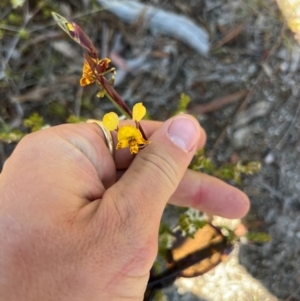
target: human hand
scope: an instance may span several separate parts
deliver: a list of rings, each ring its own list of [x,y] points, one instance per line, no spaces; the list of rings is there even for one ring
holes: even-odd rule
[[[31,134],[22,139],[12,155],[5,164],[0,179],[0,300],[18,301],[22,300],[39,301],[88,300],[133,301],[142,300],[151,267],[156,257],[159,223],[164,208],[167,202],[181,206],[191,206],[209,213],[231,218],[243,217],[249,209],[249,199],[240,191],[215,178],[186,169],[196,150],[203,147],[205,140],[205,134],[195,119],[187,115],[179,115],[163,123],[147,121],[141,123],[151,143],[134,157],[125,149],[116,151],[113,159],[106,145],[102,131],[96,124],[62,125]]]

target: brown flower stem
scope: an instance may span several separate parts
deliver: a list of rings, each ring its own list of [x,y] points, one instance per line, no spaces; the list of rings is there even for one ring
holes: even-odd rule
[[[127,106],[124,101],[121,97],[116,91],[107,81],[103,76],[101,77],[102,81],[100,81],[100,76],[98,77],[96,77],[99,81],[103,87],[105,89],[107,98],[114,104],[119,111],[127,117],[130,118],[132,118],[132,113],[130,109]],[[138,123],[138,127],[144,139],[147,140],[147,138],[143,129],[140,123]],[[104,85],[102,84],[105,83]]]
[[[144,139],[147,140],[146,134],[145,133],[140,123],[139,124],[139,129]]]
[[[132,112],[127,106],[124,101],[109,82],[108,82],[104,76],[106,73],[111,72],[112,69],[108,70],[103,70],[99,69],[95,61],[99,61],[96,49],[92,42],[89,38],[84,32],[77,24],[73,22],[71,23],[62,16],[54,12],[52,12],[53,17],[57,24],[76,42],[89,53],[84,55],[87,62],[94,75],[97,80],[101,85],[106,92],[106,96],[108,97],[121,113],[130,118],[132,118]],[[147,140],[147,138],[140,124],[139,129],[142,134],[144,139]]]
[[[106,92],[105,95],[113,104],[119,111],[122,115],[124,115],[128,118],[130,119],[132,117],[124,110],[123,109],[123,108],[116,103],[118,102],[114,101],[114,100],[111,96],[111,95]]]
[[[124,101],[121,97],[116,91],[113,87],[106,79],[103,75],[104,74],[98,74],[96,70],[96,63],[91,59],[89,55],[85,54],[84,56],[92,71],[97,81],[99,82],[106,92],[106,95],[115,106],[119,109],[121,113],[130,118],[132,118],[132,113]],[[139,129],[144,139],[147,140],[147,138],[143,129],[139,123]]]
[[[122,110],[121,114],[122,113],[125,112],[125,116],[132,118],[132,112],[125,103],[123,99],[121,97],[116,91],[108,82],[103,76],[96,76],[96,78],[100,83],[105,90],[107,95],[108,95],[108,98],[118,106],[116,107],[120,107]]]

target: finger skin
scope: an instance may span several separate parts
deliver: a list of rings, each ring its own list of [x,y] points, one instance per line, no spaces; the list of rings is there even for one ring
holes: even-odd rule
[[[240,190],[212,176],[199,172],[188,169],[184,175],[176,190],[169,200],[168,204],[184,207],[191,207],[211,215],[217,215],[226,218],[234,219],[237,218],[241,218],[245,216],[249,210],[250,206],[250,201],[246,194]],[[124,174],[125,170],[117,172],[117,179],[121,178]]]
[[[216,215],[228,218],[240,218],[246,215],[250,206],[249,198],[240,190],[212,176],[191,170],[187,170],[177,189],[169,201],[170,204],[186,207],[192,207],[212,215]]]

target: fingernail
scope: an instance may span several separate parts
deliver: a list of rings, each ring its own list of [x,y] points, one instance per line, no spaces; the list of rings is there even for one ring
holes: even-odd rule
[[[188,152],[193,148],[199,139],[199,127],[196,122],[197,121],[194,121],[189,118],[182,116],[178,116],[173,119],[173,120],[170,125],[168,131],[168,135],[171,141],[185,151]]]

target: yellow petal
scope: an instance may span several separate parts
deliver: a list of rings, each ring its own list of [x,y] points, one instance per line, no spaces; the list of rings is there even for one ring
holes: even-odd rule
[[[102,88],[101,89],[96,95],[98,98],[103,98],[106,94],[106,90]]]
[[[92,71],[88,62],[86,61],[88,60],[84,60],[83,71],[83,73],[86,73],[91,74],[92,72]]]
[[[146,141],[143,137],[141,132],[135,127],[130,125],[126,125],[119,128],[118,134],[117,139],[118,137],[118,142],[117,149],[129,147],[130,149],[131,154],[135,154],[138,153],[139,147],[142,146],[149,144],[150,142]]]
[[[142,103],[138,103],[134,105],[133,110],[133,114],[132,112],[133,117],[133,121],[134,120],[138,122],[144,117],[146,113],[146,109],[143,105]]]
[[[143,146],[141,145],[146,145],[150,143],[150,141],[145,140],[142,135],[142,134],[138,137],[136,137],[136,141],[138,145]]]
[[[91,84],[95,82],[94,76],[92,71],[87,61],[85,60],[84,62],[82,78],[80,80],[80,84],[81,86],[85,86]]]
[[[132,140],[137,138],[141,134],[139,130],[133,126],[129,125],[127,125],[119,128],[118,135],[117,135],[119,143],[120,142],[124,141],[122,140],[127,140],[128,142]]]
[[[133,154],[137,154],[139,150],[138,144],[136,143],[132,144],[130,146],[130,153]]]
[[[126,140],[119,141],[116,147],[116,149],[118,149],[125,148],[129,146],[128,140],[124,139]]]
[[[116,130],[119,124],[119,119],[117,114],[113,112],[111,112],[106,114],[105,114],[103,118],[103,123],[106,129],[110,130],[108,131],[112,131]]]
[[[83,87],[88,85],[94,82],[94,80],[90,78],[82,76],[82,78],[80,80],[80,85]]]

